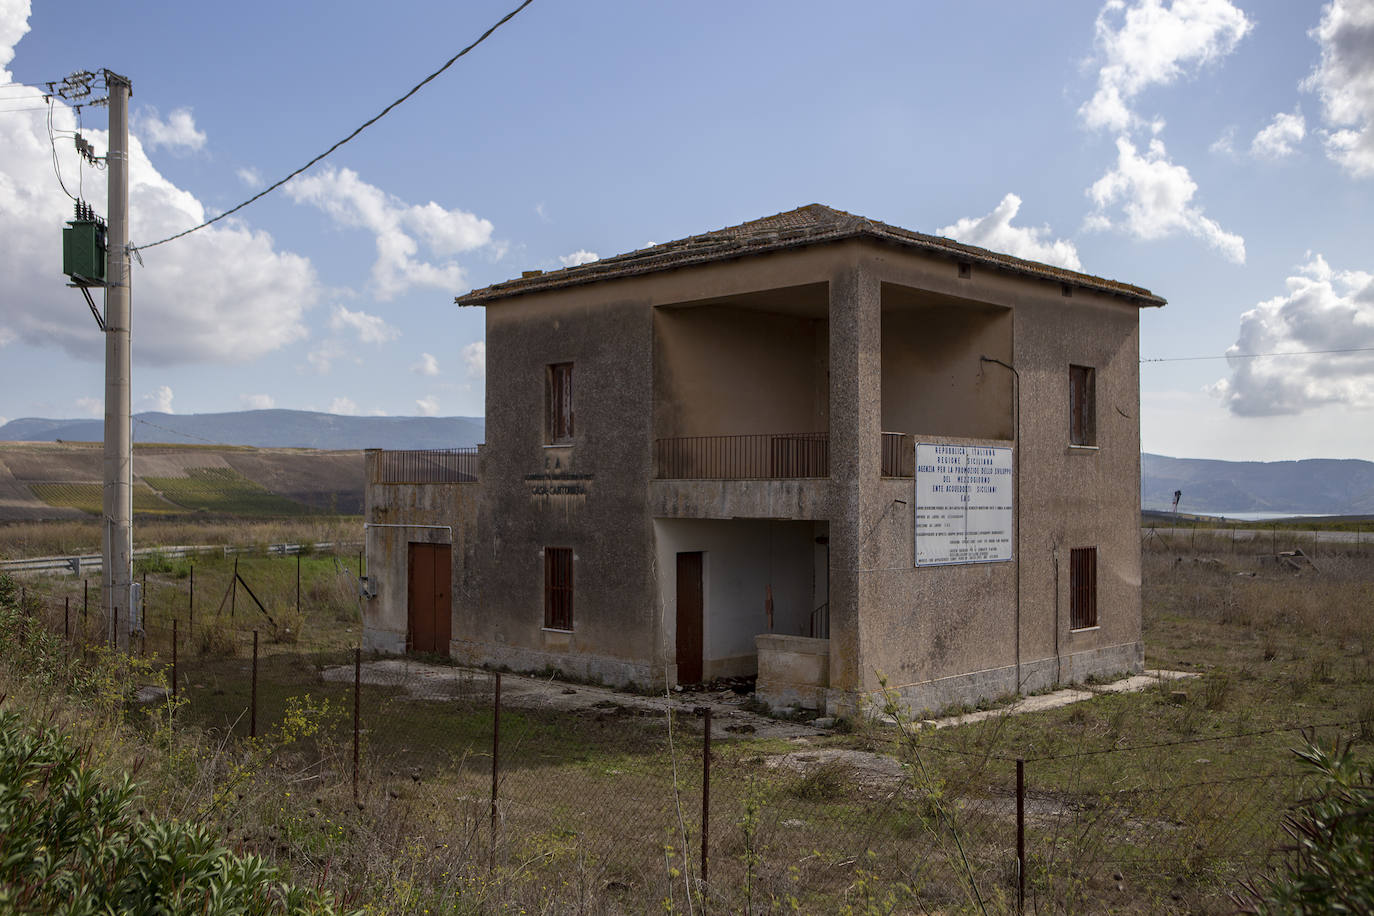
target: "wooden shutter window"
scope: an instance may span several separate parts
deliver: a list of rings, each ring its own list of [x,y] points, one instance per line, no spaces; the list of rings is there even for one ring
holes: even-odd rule
[[[550,629],[573,630],[573,552],[571,548],[545,547],[545,627]]]
[[[573,363],[562,363],[550,365],[548,369],[547,389],[548,407],[548,443],[553,444],[563,444],[572,442],[574,434],[573,389]]]
[[[1071,629],[1079,629],[1098,626],[1097,603],[1097,547],[1071,548],[1070,557]]]
[[[1096,445],[1095,422],[1095,373],[1091,367],[1070,365],[1070,417],[1071,421],[1070,440],[1072,445],[1091,446]]]

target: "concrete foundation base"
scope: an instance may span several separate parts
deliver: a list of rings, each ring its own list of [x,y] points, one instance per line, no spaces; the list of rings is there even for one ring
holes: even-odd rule
[[[1012,665],[889,688],[904,712],[914,718],[928,718],[937,710],[960,704],[971,704],[1007,695],[1032,693],[1054,685],[1080,682],[1091,676],[1104,676],[1123,673],[1138,674],[1144,670],[1142,642],[1135,642],[1029,661],[1022,661],[1018,690],[1016,665]],[[831,689],[826,692],[826,712],[831,715],[875,714],[885,702],[880,692],[858,697],[853,692]]]

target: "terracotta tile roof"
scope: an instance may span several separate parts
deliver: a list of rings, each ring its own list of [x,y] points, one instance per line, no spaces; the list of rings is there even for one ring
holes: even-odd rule
[[[798,247],[858,238],[869,238],[985,265],[1035,278],[1055,280],[1128,298],[1141,306],[1162,306],[1167,301],[1143,288],[1007,255],[944,238],[920,233],[812,203],[787,212],[564,269],[541,273],[529,272],[524,276],[473,291],[455,298],[458,305],[481,305],[524,294],[638,275]]]

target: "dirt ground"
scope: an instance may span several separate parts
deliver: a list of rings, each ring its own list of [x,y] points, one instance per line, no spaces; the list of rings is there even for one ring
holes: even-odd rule
[[[827,765],[842,764],[859,782],[878,788],[894,785],[904,776],[900,762],[886,755],[858,750],[815,746],[830,732],[835,720],[821,716],[806,722],[775,718],[748,709],[750,695],[729,687],[718,689],[691,688],[650,695],[507,673],[502,675],[501,694],[503,707],[570,711],[621,708],[663,713],[671,708],[686,714],[707,706],[712,710],[713,734],[719,741],[734,738],[785,739],[797,745],[797,750],[767,757],[764,766],[805,776]],[[364,662],[359,673],[363,684],[404,687],[413,697],[439,702],[470,694],[476,689],[488,690],[492,674],[484,670],[436,664],[407,658],[387,658]],[[998,716],[1026,714],[1090,700],[1100,694],[1141,691],[1159,682],[1197,676],[1174,671],[1149,671],[1108,684],[1070,688],[1026,698],[1001,708],[914,723],[908,727],[919,730],[967,724]],[[321,677],[328,682],[350,682],[355,675],[352,665],[325,668]]]

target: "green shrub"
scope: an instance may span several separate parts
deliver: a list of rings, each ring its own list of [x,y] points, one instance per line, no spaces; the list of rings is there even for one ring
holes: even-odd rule
[[[0,711],[0,912],[31,913],[263,914],[328,914],[336,911],[331,897],[325,892],[291,886],[258,856],[233,854],[219,846],[206,828],[142,816],[134,807],[135,787],[127,776],[108,786],[90,765],[85,753],[54,728],[29,728],[13,711]]]

